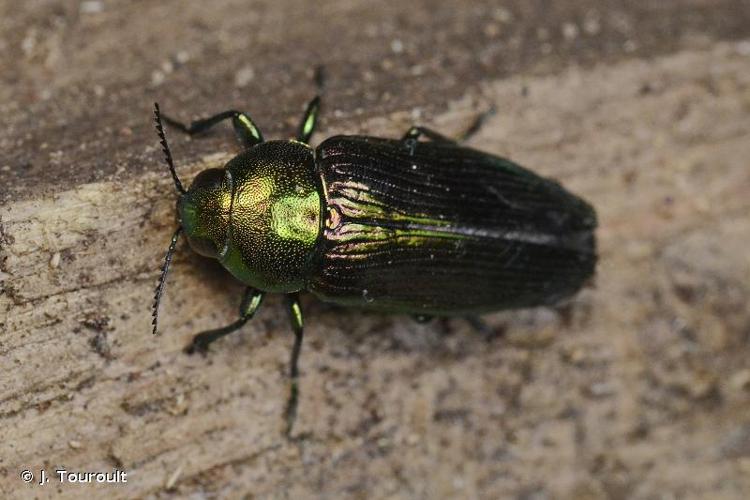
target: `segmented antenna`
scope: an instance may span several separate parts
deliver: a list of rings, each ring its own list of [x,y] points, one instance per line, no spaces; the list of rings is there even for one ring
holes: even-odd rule
[[[166,278],[172,258],[182,227],[178,227],[172,237],[170,245],[165,258],[158,284],[155,290],[154,300],[152,308],[152,325],[153,327],[152,334],[157,334],[158,316],[158,311],[161,297],[166,282]]]
[[[166,138],[162,124],[161,119],[160,111],[158,103],[154,102],[154,110],[155,124],[165,158],[165,160],[168,166],[178,193],[183,194],[186,192],[182,184],[177,175],[173,162],[172,156]]]

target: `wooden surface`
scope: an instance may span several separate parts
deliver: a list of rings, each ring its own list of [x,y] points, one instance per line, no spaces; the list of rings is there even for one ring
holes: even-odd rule
[[[136,8],[100,2],[38,4],[25,10],[3,5],[3,67],[0,181],[0,491],[4,497],[106,497],[407,498],[746,498],[750,493],[750,45],[746,2],[639,2],[605,10],[607,2],[558,1],[546,16],[536,3],[479,4],[456,12],[451,3],[384,4],[381,11],[341,0],[309,12],[293,1],[178,8],[173,2]],[[312,88],[310,66],[326,59],[327,85],[323,126],[312,142],[335,133],[359,132],[396,137],[414,121],[456,135],[491,105],[498,110],[470,143],[556,178],[598,208],[601,259],[596,282],[565,307],[493,314],[485,318],[499,336],[486,340],[460,319],[418,324],[406,317],[369,315],[333,308],[305,296],[306,342],[303,348],[300,411],[294,440],[285,439],[281,417],[288,388],[285,375],[292,336],[280,299],[272,296],[243,331],[216,343],[205,358],[182,353],[194,333],[233,321],[242,291],[219,267],[179,246],[162,307],[161,336],[151,337],[149,307],[160,263],[174,225],[174,193],[150,125],[150,103],[158,97],[163,108],[186,119],[230,107],[248,109],[270,137],[289,135]],[[237,149],[227,128],[198,141],[169,135],[182,178],[227,161]],[[127,472],[126,484],[59,484],[54,469]],[[43,469],[52,476],[47,485],[24,484],[19,473]]]

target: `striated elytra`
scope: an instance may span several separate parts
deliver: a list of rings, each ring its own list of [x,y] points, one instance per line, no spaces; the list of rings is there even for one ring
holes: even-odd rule
[[[161,115],[155,104],[156,127],[179,198],[177,205],[179,227],[173,236],[156,292],[153,310],[153,333],[157,331],[158,306],[175,246],[182,231],[195,252],[216,259],[237,279],[246,285],[238,320],[226,327],[197,334],[187,351],[205,351],[211,342],[240,328],[256,313],[266,292],[285,293],[295,337],[290,366],[292,388],[286,412],[288,432],[296,414],[298,362],[304,326],[297,293],[306,290],[324,301],[370,310],[413,315],[419,319],[450,315],[472,315],[505,309],[552,304],[576,293],[594,272],[597,259],[594,233],[597,223],[594,208],[555,181],[541,177],[509,160],[471,149],[426,128],[413,127],[399,140],[359,136],[334,136],[313,149],[308,143],[316,124],[320,103],[318,96],[309,103],[295,139],[266,141],[249,115],[231,110],[186,125]],[[190,135],[198,134],[229,118],[244,150],[220,169],[203,170],[186,192],[177,176],[160,120]]]

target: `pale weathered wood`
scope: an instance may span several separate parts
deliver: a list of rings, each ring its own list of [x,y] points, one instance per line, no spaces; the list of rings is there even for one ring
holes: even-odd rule
[[[181,353],[193,333],[233,320],[242,290],[217,267],[182,248],[176,256],[162,307],[161,336],[150,336],[150,303],[161,260],[174,224],[174,198],[167,172],[118,181],[82,183],[73,188],[7,202],[0,207],[0,327],[0,489],[4,496],[118,497],[196,495],[308,498],[494,498],[537,493],[555,498],[646,497],[670,493],[678,497],[741,498],[750,492],[750,251],[750,59],[747,43],[710,43],[646,61],[634,59],[587,69],[572,67],[552,74],[483,81],[425,124],[455,134],[491,104],[498,110],[471,144],[516,159],[588,198],[599,209],[601,261],[595,287],[582,292],[569,307],[490,315],[487,321],[504,336],[487,341],[458,319],[417,325],[408,318],[364,315],[304,300],[308,335],[303,349],[300,415],[293,443],[283,437],[281,416],[287,392],[285,373],[292,337],[280,300],[271,298],[243,331],[217,343],[206,358]],[[24,469],[53,471],[57,466],[76,471],[127,471],[126,485],[24,485],[18,474]],[[397,137],[413,120],[411,108],[362,122],[361,131]],[[186,143],[170,134],[181,175],[186,178],[231,156],[222,152],[188,164],[180,152]],[[315,138],[345,130],[328,129]]]

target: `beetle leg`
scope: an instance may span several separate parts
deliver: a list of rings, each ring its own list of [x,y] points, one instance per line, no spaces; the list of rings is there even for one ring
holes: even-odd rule
[[[316,126],[320,108],[320,96],[315,96],[308,104],[304,115],[300,123],[296,139],[299,141],[307,144],[314,131]]]
[[[250,287],[246,288],[240,308],[240,318],[236,321],[222,328],[201,332],[194,337],[192,343],[186,348],[186,352],[190,354],[197,352],[205,353],[211,343],[241,328],[247,321],[251,319],[260,306],[264,296],[264,292],[263,292]]]
[[[187,125],[166,116],[162,114],[162,119],[169,125],[191,136],[204,132],[216,125],[224,120],[231,118],[235,133],[241,144],[246,148],[250,148],[264,141],[262,134],[249,115],[243,112],[232,110],[228,110],[204,119],[194,121]]]
[[[470,315],[472,316],[465,316],[466,321],[479,333],[483,336],[486,341],[489,342],[497,338],[501,337],[504,333],[504,328],[496,330],[491,327],[483,320],[478,316]]]
[[[466,131],[461,134],[456,140],[451,139],[443,135],[428,128],[419,126],[413,126],[402,136],[402,141],[411,147],[413,155],[413,145],[420,137],[424,136],[435,142],[451,144],[455,144],[459,142],[463,142],[469,139],[478,132],[488,117],[495,114],[494,106],[487,111],[478,115]]]
[[[438,143],[449,144],[454,144],[456,142],[430,129],[419,126],[412,126],[404,135],[401,140],[409,150],[411,156],[414,155],[418,141],[421,136],[427,137],[433,141]]]
[[[298,293],[287,294],[288,309],[295,337],[293,348],[291,353],[290,366],[291,391],[285,413],[286,423],[287,423],[286,432],[287,436],[290,435],[297,411],[298,397],[298,379],[299,375],[298,366],[298,361],[301,349],[303,337],[303,320]]]
[[[417,126],[412,126],[404,135],[401,140],[404,142],[417,141],[420,137],[424,136],[435,142],[449,143],[454,144],[456,141],[446,137],[439,133],[425,127]]]
[[[457,142],[464,142],[468,140],[476,134],[481,128],[489,117],[495,114],[496,110],[494,106],[486,111],[478,115],[466,131],[462,133]]]

